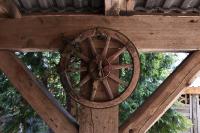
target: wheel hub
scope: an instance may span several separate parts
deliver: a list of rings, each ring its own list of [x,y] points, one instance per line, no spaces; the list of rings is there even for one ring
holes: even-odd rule
[[[90,64],[89,66],[89,70],[91,75],[94,80],[102,80],[107,77],[109,76],[110,72],[109,70],[110,66],[110,65],[107,59],[97,58],[98,59],[93,59]]]

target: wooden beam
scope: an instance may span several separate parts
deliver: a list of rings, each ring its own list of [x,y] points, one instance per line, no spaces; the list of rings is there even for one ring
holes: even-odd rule
[[[137,0],[119,0],[120,10],[120,15],[130,15],[128,14],[133,13],[136,1]]]
[[[62,35],[64,35],[69,38],[75,36],[81,32],[87,29],[98,26],[112,28],[119,31],[123,33],[132,40],[140,51],[187,51],[196,50],[200,49],[200,29],[196,27],[200,27],[200,16],[189,16],[185,17],[171,16],[152,16],[138,15],[127,17],[117,16],[79,15],[49,15],[45,16],[41,16],[30,16],[24,17],[20,19],[0,19],[0,49],[7,49],[29,51],[43,51],[58,50],[63,46],[60,40]]]
[[[184,90],[184,94],[189,94],[200,95],[200,87],[186,87]]]
[[[80,127],[79,132],[82,133],[118,133],[119,124],[118,117],[119,107],[117,106],[109,108],[101,109],[97,109],[89,108],[82,106],[81,105],[80,114]]]
[[[193,53],[186,58],[181,64],[158,88],[130,117],[120,128],[120,133],[128,133],[132,131],[132,132],[137,133],[145,133],[170,107],[179,96],[181,95],[184,88],[188,86],[188,83],[193,76],[200,70],[200,59],[199,61],[200,55],[200,51],[198,51]]]
[[[3,0],[5,1],[0,1],[0,17],[4,17],[17,18],[21,18],[21,14],[17,7],[13,2],[14,1],[8,0]]]
[[[105,0],[105,15],[110,16],[126,15],[129,15],[129,13],[133,13],[135,4],[135,0]]]
[[[120,11],[120,0],[104,0],[105,2],[104,1],[105,5],[105,15],[110,16],[118,16]]]
[[[119,123],[119,105],[111,107],[99,109],[91,108],[84,106],[80,106],[80,117],[79,122],[80,126],[79,131],[81,133],[118,133]],[[108,96],[105,90],[106,89],[105,87],[100,80],[96,80],[96,86],[97,88],[95,96],[93,97],[94,101],[106,101],[108,100]],[[82,96],[88,97],[90,95],[91,89],[95,83],[92,80],[91,82],[87,84],[87,82],[81,89]],[[118,93],[118,89],[117,91],[118,86],[119,85],[112,81],[108,79],[107,80],[112,93],[112,95],[116,96]],[[106,55],[109,57],[118,51],[119,47],[115,49],[109,49],[109,50]],[[116,71],[112,72],[112,74],[117,76],[119,75],[119,71]],[[84,51],[83,49],[83,54],[87,56],[89,56],[88,51]],[[113,61],[113,64],[118,64],[118,59],[117,59]],[[100,45],[104,45],[101,41]],[[114,44],[119,46],[118,44],[114,43]],[[84,77],[82,74],[81,77]],[[97,41],[96,44],[98,43]],[[114,42],[110,43],[111,44]],[[100,51],[99,54],[101,53]],[[89,93],[84,93],[87,92]]]
[[[195,133],[199,133],[200,132],[199,121],[200,121],[199,114],[199,109],[200,111],[199,106],[199,95],[192,95],[190,103],[192,105],[190,105],[192,109],[191,116],[192,114],[192,122],[193,126],[191,130],[193,130],[190,132]]]
[[[78,127],[75,121],[70,115],[69,113],[64,110],[64,109],[47,90],[44,86],[41,85],[31,73],[13,53],[6,51],[0,51],[0,58],[1,56],[0,65],[0,69],[6,74],[8,78],[21,94],[33,108],[49,126],[51,128],[57,133],[76,133],[78,132],[77,127]]]
[[[126,0],[126,6],[127,4],[126,9],[127,14],[128,13],[134,11],[135,3],[136,5],[136,0]]]

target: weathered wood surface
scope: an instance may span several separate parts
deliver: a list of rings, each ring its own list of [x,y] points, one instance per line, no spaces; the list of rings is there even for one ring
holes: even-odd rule
[[[105,0],[105,15],[110,16],[124,15],[128,15],[130,13],[128,12],[133,12],[135,4],[135,0]]]
[[[192,133],[199,133],[200,131],[200,126],[199,121],[200,123],[199,113],[200,115],[199,108],[199,95],[192,95],[192,101],[191,102],[192,106],[191,104],[192,108],[192,113],[191,111],[192,115],[192,122],[193,124]]]
[[[186,87],[184,90],[184,94],[195,94],[200,95],[200,87]]]
[[[78,126],[69,113],[64,110],[57,102],[53,96],[48,92],[46,88],[43,87],[29,71],[21,62],[12,52],[4,51],[0,51],[0,58],[1,56],[0,65],[0,69],[6,74],[8,78],[11,82],[33,108],[49,126],[57,133],[76,133],[78,132],[77,127],[78,129]]]
[[[199,97],[199,93],[198,95],[194,94],[189,94],[189,97],[188,94],[182,94],[185,95],[186,99],[186,102],[181,100],[182,99],[178,99],[180,100],[178,101],[183,103],[183,105],[173,106],[176,108],[174,108],[175,110],[191,120],[193,124],[193,126],[187,131],[183,133],[199,133],[200,131],[200,117],[199,119],[200,114]]]
[[[119,127],[119,109],[118,105],[112,107],[100,109],[89,108],[81,105],[79,121],[80,119],[79,126],[80,124],[79,132],[82,133],[118,133]],[[98,89],[94,98],[94,100],[98,99],[99,100],[103,100],[108,99],[108,96],[105,89],[106,89],[104,85],[98,79],[99,84],[97,85]],[[113,94],[114,95],[118,93],[118,90],[115,88],[118,88],[118,84],[109,80],[109,84]],[[83,93],[87,91],[89,92],[87,94],[83,94],[85,95],[87,96],[90,91],[91,91],[89,86],[93,86],[92,85],[91,83],[86,84],[88,85],[83,86]],[[106,55],[109,57],[118,51],[118,49],[109,49],[109,50]],[[112,72],[112,74],[117,76],[119,75],[119,71],[116,71]],[[84,55],[88,56],[88,51],[84,50],[86,51],[81,51],[85,54]],[[98,49],[95,50],[98,52],[98,53],[100,56],[102,51]],[[104,47],[106,42],[99,42],[99,44],[103,45]],[[119,47],[119,43],[115,43],[113,44]],[[114,64],[118,62],[118,59],[112,62],[114,62]],[[98,43],[96,42],[95,42],[96,44]]]
[[[174,109],[178,112],[179,112],[185,116],[185,117],[190,118],[191,118],[190,115],[191,115],[190,112],[190,104],[186,105],[188,104],[183,104],[185,105],[177,106],[176,108],[176,105]]]
[[[20,19],[0,19],[0,49],[6,49],[19,50],[32,51],[57,50],[63,47],[60,40],[62,32],[66,37],[70,37],[75,36],[84,30],[94,27],[98,26],[112,28],[119,31],[123,33],[132,40],[140,51],[185,51],[196,50],[200,49],[200,29],[196,27],[200,27],[200,16],[189,16],[185,17],[171,16],[152,16],[138,15],[127,17],[117,16],[105,16],[75,15],[77,16],[69,15],[56,15],[52,16],[50,15],[48,16],[27,16]]]
[[[120,15],[128,15],[130,13],[134,11],[134,7],[136,2],[136,0],[119,0],[120,10]]]
[[[105,15],[110,16],[115,16],[119,15],[120,9],[120,1],[118,0],[104,0],[105,6]]]
[[[186,86],[188,86],[188,83],[193,76],[200,70],[200,59],[199,61],[200,55],[200,51],[198,51],[193,53],[187,57],[187,59],[183,61],[179,67],[167,78],[151,96],[135,111],[132,115],[120,128],[120,133],[127,133],[131,130],[135,133],[143,133],[147,131],[167,110],[180,95]]]
[[[119,110],[118,106],[104,109],[95,109],[84,107],[82,106],[81,110],[80,111],[80,133],[118,133],[118,114]]]

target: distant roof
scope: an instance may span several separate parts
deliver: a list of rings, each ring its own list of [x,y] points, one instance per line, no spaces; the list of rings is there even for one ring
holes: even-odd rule
[[[166,13],[176,12],[177,13],[200,13],[200,0],[136,0],[135,10],[140,11],[146,12],[149,13],[155,12]]]
[[[52,12],[88,12],[97,13],[103,11],[104,0],[15,0],[15,2],[22,13],[43,12],[41,13]]]
[[[15,0],[15,2],[18,6],[22,13],[26,13],[41,12],[45,13],[46,12],[82,12],[99,13],[103,13],[104,7],[104,0]],[[186,13],[194,13],[199,14],[200,12],[200,0],[136,0],[136,2],[135,6],[133,10],[133,14],[136,10],[136,12],[151,13],[174,13],[172,12],[185,14]]]

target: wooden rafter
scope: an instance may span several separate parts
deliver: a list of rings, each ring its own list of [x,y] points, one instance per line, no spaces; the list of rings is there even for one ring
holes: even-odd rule
[[[196,95],[200,95],[200,87],[186,87],[184,90],[184,94],[191,94]]]
[[[41,16],[27,16],[20,19],[0,19],[0,49],[24,50],[25,51],[44,51],[57,50],[62,48],[63,46],[60,40],[62,35],[64,35],[69,38],[75,36],[81,32],[87,29],[98,26],[112,28],[119,31],[123,33],[132,40],[140,51],[187,51],[196,50],[200,49],[200,30],[195,27],[200,27],[200,16],[189,16],[185,17],[171,16],[154,16],[138,15],[127,17],[118,16],[118,17],[113,16],[83,15],[49,15],[45,16],[43,15]]]
[[[113,16],[120,15],[127,15],[130,13],[128,12],[133,12],[135,4],[135,0],[105,0],[105,15],[110,16],[115,15]]]
[[[128,133],[132,131],[132,132],[137,133],[143,133],[147,131],[167,110],[180,95],[184,89],[184,88],[188,86],[188,83],[192,78],[200,69],[200,59],[199,61],[200,55],[200,51],[198,51],[193,53],[183,61],[179,67],[166,79],[150,97],[134,112],[131,116],[120,128],[120,133]]]
[[[130,13],[134,11],[134,7],[136,2],[136,0],[119,0],[120,6],[120,14],[124,15],[128,15]]]
[[[57,133],[77,133],[78,131],[77,127],[78,127],[77,123],[75,121],[70,115],[70,114],[63,109],[58,103],[53,96],[49,93],[45,87],[41,85],[26,67],[22,63],[12,52],[4,51],[0,51],[0,58],[1,56],[0,65],[0,69],[6,74],[8,78],[11,82],[33,108],[49,126]]]

